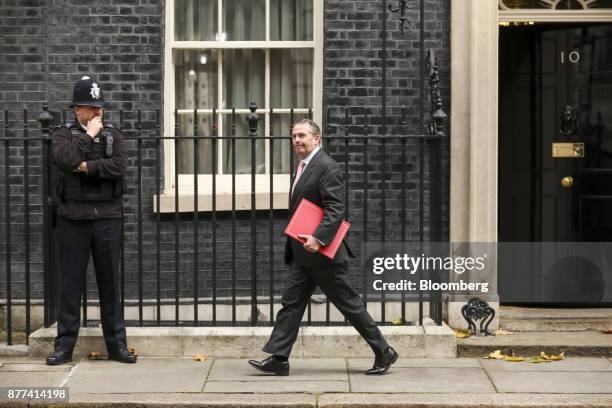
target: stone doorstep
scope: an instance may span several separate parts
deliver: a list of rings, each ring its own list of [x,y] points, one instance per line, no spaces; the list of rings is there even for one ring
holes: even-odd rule
[[[0,356],[20,357],[28,355],[29,346],[24,345],[20,344],[16,345],[8,345],[5,343],[0,343]]]
[[[128,345],[136,349],[139,355],[145,357],[188,357],[200,354],[210,357],[229,358],[242,358],[262,356],[261,349],[268,339],[272,329],[271,327],[127,327]],[[441,358],[456,357],[457,342],[453,330],[444,324],[443,326],[383,326],[379,328],[387,340],[399,353],[402,358]],[[354,328],[346,326],[332,326],[328,327],[302,327],[292,353],[293,357],[371,357],[373,353]],[[93,350],[104,355],[106,351],[101,328],[81,328],[74,353],[74,357],[83,357]],[[38,329],[30,335],[29,356],[47,356],[52,350],[56,327]]]
[[[597,331],[612,329],[612,316],[608,317],[588,317],[582,318],[564,317],[502,317],[500,319],[500,326],[505,330],[516,332],[558,332]]]
[[[612,335],[602,333],[598,331],[558,332],[516,332],[511,335],[490,337],[478,336],[457,340],[457,352],[459,357],[477,357],[486,355],[494,350],[500,349],[506,354],[511,348],[518,355],[538,355],[541,350],[553,355],[564,351],[567,356],[598,357],[612,357]]]
[[[500,325],[506,330],[517,332],[570,332],[583,331],[604,330],[612,328],[612,308],[580,308],[576,309],[564,308],[542,308],[507,306],[502,306],[499,311],[500,319]]]

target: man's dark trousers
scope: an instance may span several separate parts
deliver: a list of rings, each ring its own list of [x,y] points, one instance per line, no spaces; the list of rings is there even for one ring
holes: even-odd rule
[[[76,342],[80,325],[80,315],[81,295],[85,280],[88,262],[91,254],[93,258],[100,302],[100,310],[103,332],[109,353],[116,353],[127,348],[125,325],[120,301],[119,286],[119,268],[121,225],[121,219],[80,220],[76,221],[59,217],[56,231],[59,250],[59,264],[61,279],[58,324],[58,333],[54,350],[72,352]]]
[[[388,345],[377,326],[365,308],[358,293],[351,287],[346,263],[334,263],[325,268],[296,266],[291,269],[287,285],[284,290],[282,298],[282,309],[278,312],[273,331],[269,340],[263,349],[264,352],[288,358],[298,334],[301,321],[310,298],[316,287],[320,287],[327,297],[355,328],[370,346],[376,356],[380,356],[387,349]]]

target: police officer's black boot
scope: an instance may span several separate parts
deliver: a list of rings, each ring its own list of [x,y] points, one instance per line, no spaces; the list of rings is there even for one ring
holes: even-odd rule
[[[46,364],[49,365],[59,365],[72,361],[72,353],[67,351],[60,350],[56,350],[51,354],[47,357]]]
[[[108,355],[108,359],[111,360],[120,362],[125,363],[136,363],[137,359],[137,356],[131,353],[126,349],[122,349],[115,353],[111,354]]]

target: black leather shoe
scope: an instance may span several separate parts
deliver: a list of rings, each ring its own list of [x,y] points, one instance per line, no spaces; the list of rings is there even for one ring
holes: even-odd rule
[[[46,364],[49,365],[59,365],[72,361],[72,354],[71,352],[63,351],[55,351],[47,357]]]
[[[121,350],[117,353],[109,354],[107,359],[120,362],[125,363],[136,363],[138,357],[131,353],[126,349],[122,350]]]
[[[254,360],[249,360],[248,363],[260,371],[269,374],[273,374],[281,376],[285,376],[289,375],[289,362],[278,359],[277,357],[273,355],[264,360],[260,361]]]
[[[398,354],[392,347],[388,347],[382,356],[375,358],[374,367],[366,371],[365,375],[381,375],[385,373],[398,358]]]

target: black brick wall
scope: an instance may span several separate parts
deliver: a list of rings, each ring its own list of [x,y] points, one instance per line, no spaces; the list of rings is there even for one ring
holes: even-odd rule
[[[419,142],[409,137],[427,132],[421,127],[420,74],[420,44],[419,1],[409,1],[403,33],[400,29],[399,13],[391,13],[387,8],[386,81],[387,128],[382,127],[383,69],[382,21],[383,9],[381,1],[326,1],[325,12],[324,106],[330,110],[332,123],[344,123],[345,109],[358,116],[350,119],[349,134],[395,135],[399,138],[387,140],[384,150],[380,140],[370,141],[367,185],[370,190],[368,197],[368,240],[401,240],[400,210],[401,206],[401,137],[406,137],[406,178],[408,218],[406,227],[408,240],[419,240],[418,210],[419,206]],[[444,108],[449,116],[450,72],[450,1],[425,0],[425,34],[424,39],[425,57],[430,49],[439,61],[441,86]],[[354,198],[350,204],[357,210],[353,215],[354,219],[363,221],[363,194],[359,191],[364,189],[363,168],[363,143],[358,140],[351,140],[351,158],[349,185]],[[442,213],[443,239],[448,239],[448,139],[442,143]],[[429,105],[428,71],[425,71],[424,109],[425,115],[424,125],[428,127]],[[328,148],[340,162],[344,160],[344,144],[333,143]],[[428,190],[425,190],[424,238],[428,237]],[[353,227],[353,232],[359,240],[363,239],[363,222]],[[341,126],[330,129],[329,134],[344,136],[345,128]],[[428,180],[428,147],[425,146],[425,173]],[[382,207],[382,188],[387,189],[385,208]],[[384,163],[385,187],[381,182],[383,171],[380,163]],[[384,212],[386,231],[381,231]],[[387,1],[388,5],[397,6],[397,2]],[[369,129],[364,128],[364,124],[370,125]]]
[[[119,109],[125,110],[123,126],[127,137],[137,137],[134,109],[143,109],[143,129],[155,129],[155,110],[163,108],[163,5],[161,0],[0,0],[0,110],[9,109],[9,131],[2,130],[2,135],[21,135],[22,109],[30,109],[29,134],[39,136],[38,125],[34,120],[46,100],[55,112],[67,107],[74,80],[89,73],[102,83],[106,98],[112,101],[110,118],[117,123]],[[382,1],[325,0],[324,114],[330,108],[327,148],[341,163],[344,159],[344,144],[332,139],[334,135],[344,135],[344,109],[349,107],[351,114],[349,132],[354,135],[363,134],[366,121],[374,138],[380,133],[382,94],[381,37]],[[401,185],[400,139],[390,139],[383,153],[380,140],[370,141],[367,183],[363,179],[363,141],[352,139],[350,145],[350,215],[353,222],[352,241],[358,246],[364,235],[363,188],[368,187],[368,240],[398,240]],[[418,2],[412,1],[403,35],[399,32],[398,15],[388,12],[387,77],[388,134],[402,136],[420,134]],[[24,268],[23,143],[11,142],[9,153],[11,192],[11,246],[14,297],[23,296]],[[142,147],[143,167],[143,244],[144,298],[153,298],[156,290],[156,225],[151,196],[155,191],[155,141],[145,140]],[[445,0],[426,0],[425,46],[434,50],[440,61],[442,94],[447,114],[449,103],[450,32],[450,2]],[[137,197],[135,193],[137,144],[131,141],[129,189],[125,202],[125,261],[126,299],[138,297]],[[42,297],[41,200],[40,140],[30,144],[31,223],[32,297]],[[229,296],[232,275],[231,250],[231,218],[227,212],[217,214],[217,296]],[[174,215],[161,216],[161,298],[175,298],[175,230]],[[193,213],[179,216],[179,296],[190,297],[193,292]],[[407,138],[407,239],[418,240],[418,143]],[[250,213],[238,213],[236,226],[239,239],[236,265],[238,296],[250,295]],[[199,296],[211,296],[212,280],[211,248],[212,224],[210,213],[201,213],[199,229]],[[257,213],[258,286],[260,294],[267,294],[270,285],[269,214],[264,211]],[[286,270],[282,263],[284,240],[281,234],[287,211],[274,211],[274,288],[281,289]],[[0,243],[6,242],[4,145],[0,147]],[[443,238],[448,237],[448,145],[446,141],[443,146]],[[0,244],[0,299],[6,296],[6,246]],[[382,165],[386,166],[386,209],[381,208]],[[357,262],[353,262],[355,285],[362,286]],[[402,104],[407,107],[404,126],[399,124]],[[97,297],[90,270],[90,298]],[[425,235],[428,230],[429,211],[425,209]],[[380,231],[383,212],[387,230]],[[153,135],[155,131],[144,131],[142,136]],[[425,112],[429,111],[427,90]]]
[[[40,111],[42,101],[48,101],[51,109],[57,110],[65,107],[71,96],[71,88],[77,78],[90,73],[103,84],[106,98],[113,102],[112,110],[159,109],[162,98],[162,0],[111,0],[107,1],[91,0],[2,0],[0,12],[0,26],[3,34],[0,40],[0,52],[2,59],[0,70],[0,100],[3,109],[18,110],[26,107],[34,112]]]

